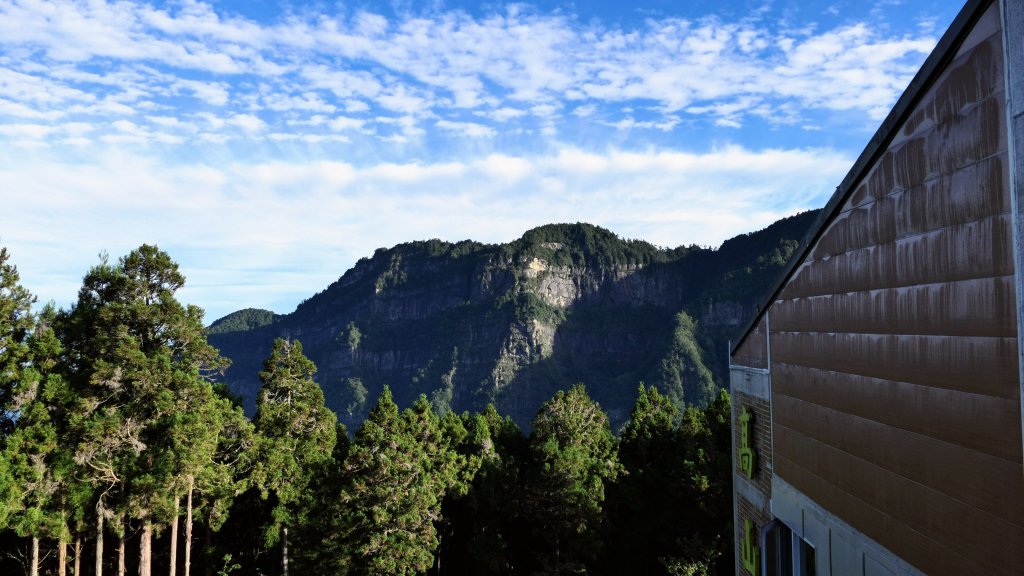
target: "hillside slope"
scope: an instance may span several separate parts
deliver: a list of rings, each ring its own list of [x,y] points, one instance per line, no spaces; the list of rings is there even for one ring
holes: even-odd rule
[[[285,316],[247,308],[212,323],[209,340],[234,362],[224,378],[251,410],[260,384],[258,374],[276,336],[298,339],[319,368],[318,378],[330,406],[350,428],[358,425],[386,383],[401,406],[426,393],[438,410],[479,410],[490,401],[524,427],[544,400],[577,382],[583,382],[616,424],[626,419],[640,381],[652,384],[679,401],[703,406],[724,382],[727,340],[752,312],[756,301],[788,258],[817,213],[808,212],[778,222],[762,231],[731,239],[716,250],[694,246],[663,250],[643,241],[620,239],[609,231],[586,224],[556,224],[533,229],[509,244],[487,245],[466,241],[453,244],[435,240],[402,244],[363,259],[332,284]]]

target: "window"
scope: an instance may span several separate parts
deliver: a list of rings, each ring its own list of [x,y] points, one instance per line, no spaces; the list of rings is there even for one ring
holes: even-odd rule
[[[813,546],[790,529],[787,525],[776,519],[762,529],[762,552],[763,572],[764,576],[815,576],[815,550]]]

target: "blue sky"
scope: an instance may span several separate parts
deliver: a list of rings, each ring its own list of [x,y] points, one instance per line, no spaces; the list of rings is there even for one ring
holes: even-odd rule
[[[627,2],[351,2],[185,1],[181,2],[0,0],[0,235],[29,290],[64,307],[73,301],[82,276],[104,250],[116,258],[143,243],[156,243],[178,261],[189,282],[181,298],[206,309],[208,321],[245,306],[286,313],[375,249],[421,238],[510,242],[529,228],[552,222],[589,222],[663,246],[711,245],[802,210],[822,206],[961,7],[955,0],[841,0],[833,2],[694,0],[635,0]]]

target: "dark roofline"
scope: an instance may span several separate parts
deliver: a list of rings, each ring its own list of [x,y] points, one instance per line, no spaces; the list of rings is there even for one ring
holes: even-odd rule
[[[757,313],[743,326],[741,334],[730,350],[730,357],[739,348],[791,278],[795,270],[803,263],[810,249],[837,215],[839,208],[852,194],[869,169],[884,152],[920,100],[954,58],[958,50],[984,12],[994,0],[968,0],[890,112],[808,231],[793,256],[760,302]]]

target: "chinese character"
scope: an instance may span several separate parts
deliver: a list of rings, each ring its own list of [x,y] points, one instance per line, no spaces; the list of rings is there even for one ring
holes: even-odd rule
[[[755,455],[751,447],[752,442],[751,437],[750,422],[753,417],[745,405],[739,418],[740,424],[740,431],[741,447],[739,451],[740,468],[748,477],[752,479],[755,465]]]
[[[753,576],[758,576],[760,548],[755,544],[754,529],[752,524],[749,519],[745,519],[744,526],[745,537],[741,544],[741,561],[744,568]]]

